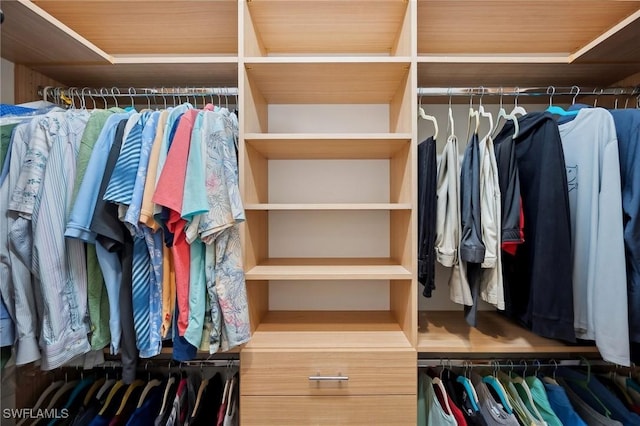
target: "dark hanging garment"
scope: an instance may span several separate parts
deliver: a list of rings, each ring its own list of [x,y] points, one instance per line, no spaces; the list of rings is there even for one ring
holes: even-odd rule
[[[435,286],[435,250],[436,226],[437,180],[436,141],[430,137],[418,146],[418,281],[424,286],[423,293],[424,297],[431,297]]]
[[[505,255],[503,259],[503,273],[505,288],[505,313],[540,336],[575,342],[572,273],[571,226],[567,180],[563,150],[557,123],[550,114],[534,112],[519,118],[519,133],[515,141],[517,161],[524,218],[524,241],[514,256]],[[508,121],[494,141],[497,151],[502,143],[509,143],[514,133],[513,123]]]

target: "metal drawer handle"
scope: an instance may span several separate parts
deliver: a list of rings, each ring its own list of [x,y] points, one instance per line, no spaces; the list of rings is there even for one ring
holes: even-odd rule
[[[313,376],[309,376],[309,381],[339,381],[341,382],[350,380],[348,376],[343,376],[339,374],[338,376],[322,376],[318,374],[319,375]]]

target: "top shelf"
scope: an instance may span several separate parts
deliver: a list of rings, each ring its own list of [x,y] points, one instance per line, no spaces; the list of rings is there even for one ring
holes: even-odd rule
[[[248,0],[247,4],[245,24],[247,31],[251,33],[245,40],[245,56],[268,56],[284,54],[357,54],[406,55],[410,54],[410,36],[408,14],[408,0],[334,0],[312,1],[286,0]]]

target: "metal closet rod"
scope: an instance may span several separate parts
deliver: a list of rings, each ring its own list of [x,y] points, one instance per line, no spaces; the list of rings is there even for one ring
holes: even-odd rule
[[[535,359],[519,360],[483,360],[479,361],[460,359],[453,360],[443,359],[422,359],[418,361],[418,368],[435,367],[448,367],[471,368],[483,367],[498,368],[535,368],[550,367],[587,365],[594,366],[615,366],[615,364],[600,360],[572,359],[564,359],[556,361],[547,359],[540,361]]]
[[[495,96],[593,96],[631,96],[640,95],[640,86],[596,88],[598,87],[581,87],[577,86],[565,87],[561,86],[519,87],[515,86],[495,87],[477,86],[479,87],[421,87],[417,89],[418,96]]]
[[[138,369],[158,368],[158,367],[174,369],[202,367],[238,367],[240,363],[239,359],[204,359],[181,362],[170,360],[143,360],[138,363]],[[122,362],[118,361],[107,360],[94,368],[104,368],[105,369],[122,367]],[[72,369],[77,367],[68,367]]]
[[[124,88],[114,87],[61,87],[45,86],[38,89],[38,95],[45,100],[50,96],[58,97],[62,95],[70,97],[124,97],[128,98],[139,97],[149,98],[155,96],[238,96],[238,87],[191,87],[187,86],[183,87],[128,87]]]

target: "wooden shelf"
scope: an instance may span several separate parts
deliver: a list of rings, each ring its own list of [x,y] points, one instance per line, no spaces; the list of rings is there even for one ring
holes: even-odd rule
[[[478,328],[469,327],[464,320],[462,312],[438,311],[430,312],[420,312],[418,317],[419,325],[417,351],[422,353],[439,354],[463,353],[466,357],[470,353],[477,355],[509,356],[511,354],[558,354],[562,353],[585,354],[598,354],[596,346],[573,346],[557,341],[540,337],[521,327],[495,312],[478,312]]]
[[[403,25],[408,3],[404,0],[394,0],[358,1],[348,0],[308,1],[302,2],[294,0],[283,1],[263,0],[253,0],[248,3],[248,9],[255,31],[261,40],[265,54],[292,53],[371,53],[392,54]]]
[[[610,85],[630,75],[640,71],[640,63],[632,64],[606,64],[598,63],[590,64],[568,63],[566,57],[560,60],[556,57],[546,56],[542,57],[512,56],[477,56],[462,55],[442,57],[418,57],[418,83],[419,87],[492,86],[517,86],[521,87],[532,86],[536,87],[549,85],[564,86],[580,85],[585,86],[605,86]]]
[[[391,158],[411,142],[411,134],[398,133],[388,134],[292,134],[246,133],[245,142],[267,159],[386,159]]]
[[[635,12],[619,23],[572,55],[572,61],[579,63],[601,62],[605,61],[617,63],[640,63],[640,49],[638,49],[638,42],[640,39],[640,5],[636,2],[638,8]]]
[[[66,24],[82,36],[110,54],[221,54],[238,55],[238,1],[232,0],[200,1],[196,0],[164,1],[149,3],[145,1],[132,1],[34,0],[37,5]],[[174,80],[176,84],[181,80]],[[53,45],[50,41],[47,46]]]
[[[109,63],[110,59],[108,54],[45,11],[28,0],[3,1],[2,8],[5,18],[1,28],[1,47],[2,57],[10,61],[22,64],[45,63],[73,64],[82,63]],[[95,21],[89,18],[88,23],[93,26]],[[75,2],[80,4],[85,2]]]
[[[520,0],[516,2],[463,0],[454,2],[447,0],[419,0],[418,5],[418,54],[465,54],[562,53],[566,55],[575,52],[639,9],[640,3],[636,1],[569,0],[561,2],[550,0],[542,0],[533,2]],[[552,78],[555,74],[547,74]],[[635,48],[629,44],[629,49]]]
[[[364,350],[376,348],[411,348],[411,345],[391,312],[387,311],[269,311],[265,315],[254,333],[250,342],[245,345],[244,349],[285,349],[289,348],[304,349],[315,349],[330,348],[338,351],[346,349],[350,351],[355,349]]]
[[[183,86],[204,87],[237,87],[238,70],[237,57],[165,56],[158,56],[140,57],[115,57],[116,63],[101,65],[42,65],[32,66],[33,69],[67,85],[81,87],[163,87]]]
[[[244,204],[245,210],[285,211],[308,210],[314,211],[323,210],[341,211],[348,210],[361,210],[365,211],[370,210],[411,210],[411,204],[407,203],[334,203],[312,204],[290,203],[285,204],[281,203],[258,203],[254,204]]]
[[[410,67],[410,62],[396,58],[361,58],[348,57],[339,59],[333,58],[301,58],[294,60],[290,58],[247,58],[245,66],[248,79],[252,90],[260,94],[268,104],[383,104],[390,103],[396,94],[403,89]],[[276,59],[276,63],[270,61]]]
[[[269,258],[245,272],[246,280],[374,280],[412,279],[412,274],[408,269],[389,258]]]

